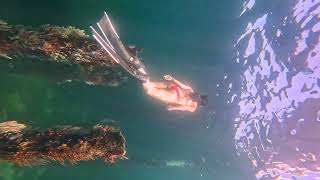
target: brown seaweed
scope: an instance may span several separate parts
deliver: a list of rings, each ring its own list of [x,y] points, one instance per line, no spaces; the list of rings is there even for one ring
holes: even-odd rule
[[[79,66],[81,70],[81,79],[92,84],[106,85],[111,86],[116,86],[126,78],[124,71],[120,68],[98,44],[82,30],[70,26],[68,27],[62,27],[50,25],[43,25],[37,28],[20,25],[10,25],[3,21],[0,21],[0,56],[9,59],[13,59],[17,57],[29,57],[59,63]]]
[[[70,126],[63,126],[47,129],[43,131],[28,127],[15,121],[8,121],[0,124],[0,160],[13,163],[22,166],[30,166],[43,165],[51,161],[55,161],[61,164],[68,163],[72,165],[80,161],[94,160],[100,158],[107,162],[112,163],[119,159],[126,159],[125,150],[125,139],[121,132],[110,126],[99,124],[90,129]]]

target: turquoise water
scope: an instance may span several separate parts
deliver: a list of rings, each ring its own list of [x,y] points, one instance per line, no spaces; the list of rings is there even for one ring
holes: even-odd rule
[[[235,107],[226,103],[228,98],[227,92],[217,92],[217,83],[223,89],[227,89],[229,81],[235,82],[234,86],[239,86],[239,68],[234,63],[234,42],[245,27],[238,18],[241,12],[242,2],[232,1],[185,1],[179,0],[154,2],[145,0],[127,1],[97,1],[75,0],[35,1],[11,0],[2,2],[0,8],[0,18],[12,24],[20,24],[36,26],[43,24],[50,24],[62,26],[75,26],[89,33],[89,26],[95,23],[105,10],[109,13],[123,41],[144,48],[142,57],[151,75],[158,80],[164,74],[170,73],[178,79],[190,83],[198,91],[209,95],[209,106],[201,109],[195,113],[168,112],[163,105],[145,95],[141,86],[132,78],[118,88],[92,86],[79,82],[61,84],[56,78],[65,75],[60,70],[68,67],[22,58],[12,62],[3,59],[0,65],[0,121],[17,120],[32,126],[45,128],[65,124],[70,125],[91,126],[98,123],[111,121],[123,131],[127,141],[127,151],[129,159],[112,165],[106,164],[100,160],[80,163],[75,166],[62,166],[54,163],[40,167],[24,168],[4,163],[0,164],[0,179],[8,180],[23,179],[58,179],[62,180],[77,179],[175,179],[191,180],[200,179],[254,179],[254,173],[247,157],[236,154],[234,142],[234,117],[237,112]],[[32,74],[27,72],[29,68],[46,70],[46,74]],[[172,161],[182,162],[183,166],[169,166]]]

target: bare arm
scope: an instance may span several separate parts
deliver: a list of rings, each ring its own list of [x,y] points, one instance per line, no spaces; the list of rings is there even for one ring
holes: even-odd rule
[[[170,75],[166,75],[165,74],[164,79],[172,82],[181,88],[187,90],[191,90],[189,91],[193,92],[193,89],[190,87],[177,80],[171,76]]]
[[[189,86],[188,86],[173,78],[172,81],[174,83],[180,87],[181,88],[187,90],[191,90],[189,91],[193,92],[193,89]]]

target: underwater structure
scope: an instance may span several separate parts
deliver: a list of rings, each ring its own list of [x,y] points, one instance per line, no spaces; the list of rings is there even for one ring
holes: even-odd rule
[[[61,164],[67,163],[73,165],[80,161],[94,160],[99,158],[104,160],[106,162],[111,163],[121,159],[126,159],[125,143],[125,139],[121,132],[110,126],[98,124],[90,129],[80,127],[68,126],[59,126],[41,131],[36,128],[32,128],[14,121],[7,121],[0,124],[0,160],[12,163],[21,166],[32,166],[43,165],[51,161],[55,161]]]
[[[79,79],[91,84],[98,85],[117,86],[121,82],[127,78],[125,73],[121,67],[116,62],[111,59],[110,55],[93,39],[86,35],[84,31],[70,26],[68,27],[62,27],[50,25],[43,25],[37,28],[20,25],[12,25],[0,20],[0,57],[8,59],[14,59],[20,57],[29,57],[47,61],[70,65],[78,66],[80,69]]]

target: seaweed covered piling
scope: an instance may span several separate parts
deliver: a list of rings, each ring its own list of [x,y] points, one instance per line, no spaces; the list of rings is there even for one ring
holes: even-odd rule
[[[68,27],[63,27],[48,25],[44,25],[37,28],[33,28],[28,26],[18,25],[12,25],[0,20],[0,56],[9,59],[13,59],[17,57],[30,57],[54,62],[74,65],[78,65],[82,71],[81,76],[82,80],[93,84],[116,86],[126,78],[124,72],[94,40],[84,33],[84,31],[70,26]]]
[[[30,166],[43,165],[51,161],[55,161],[61,164],[69,163],[70,164],[75,164],[80,161],[94,160],[100,158],[107,162],[112,163],[119,159],[126,159],[125,150],[125,139],[121,132],[108,125],[97,125],[90,129],[68,126],[64,126],[47,129],[43,131],[28,127],[15,121],[8,121],[0,124],[0,160],[10,162],[22,166]]]

